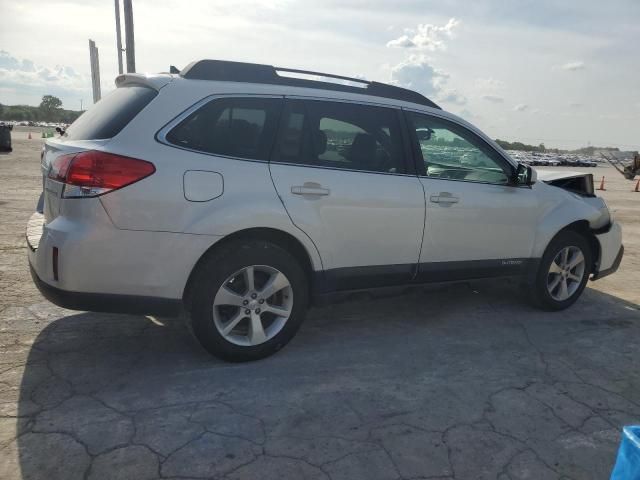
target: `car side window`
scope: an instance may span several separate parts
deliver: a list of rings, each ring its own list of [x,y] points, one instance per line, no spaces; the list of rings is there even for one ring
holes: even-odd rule
[[[342,102],[290,100],[285,105],[278,141],[272,161],[298,164],[322,167],[387,173],[405,173],[405,168],[401,132],[396,109],[366,106]]]
[[[426,115],[409,112],[408,119],[418,144],[418,150],[422,158],[427,176],[442,179],[479,182],[497,184],[507,184],[509,168],[504,160],[488,145],[471,132],[460,126],[448,121]]]
[[[170,131],[165,138],[174,145],[208,153],[250,159],[267,160],[274,140],[282,101],[274,98],[227,98],[213,100],[195,111]]]

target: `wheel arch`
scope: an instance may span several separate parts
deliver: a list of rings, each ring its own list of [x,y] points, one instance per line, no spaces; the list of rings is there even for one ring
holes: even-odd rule
[[[185,307],[189,308],[193,283],[196,273],[207,257],[213,254],[233,242],[245,240],[261,240],[276,244],[290,253],[299,261],[309,280],[309,288],[312,289],[312,283],[314,280],[314,269],[313,258],[301,241],[291,234],[281,230],[265,227],[255,227],[237,231],[228,235],[216,242],[202,254],[192,269],[190,273],[183,292],[183,299]]]
[[[574,231],[587,239],[591,248],[592,259],[592,263],[589,267],[589,272],[591,273],[595,272],[596,267],[600,258],[600,244],[597,239],[593,230],[587,220],[577,220],[567,225],[560,229],[550,238],[545,247],[545,250],[552,241],[560,234],[565,231]]]

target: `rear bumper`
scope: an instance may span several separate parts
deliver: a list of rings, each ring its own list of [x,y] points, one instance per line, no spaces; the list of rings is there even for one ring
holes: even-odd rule
[[[220,237],[163,232],[121,230],[114,227],[99,202],[84,199],[68,207],[90,209],[90,215],[76,219],[71,216],[60,215],[46,225],[42,214],[34,213],[27,226],[28,259],[34,275],[34,281],[43,294],[54,303],[66,308],[97,311],[139,313],[176,311],[172,304],[180,305],[190,273],[200,257]]]
[[[600,254],[594,274],[591,279],[596,280],[616,272],[622,260],[624,252],[624,248],[622,244],[622,231],[620,226],[617,222],[613,222],[606,231],[596,234],[595,236],[600,246]]]
[[[177,299],[111,294],[102,294],[65,291],[41,281],[30,262],[30,272],[35,285],[45,298],[56,305],[66,309],[98,312],[158,315],[165,316],[178,316],[182,309],[182,302]]]

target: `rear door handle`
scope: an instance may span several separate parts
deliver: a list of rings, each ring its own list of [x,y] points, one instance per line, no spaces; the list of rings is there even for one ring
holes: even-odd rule
[[[291,193],[297,195],[326,196],[330,194],[330,190],[321,186],[321,185],[314,182],[305,182],[305,184],[301,186],[291,186]]]
[[[456,197],[452,194],[448,192],[441,192],[437,195],[430,196],[430,200],[432,203],[447,204],[453,204],[459,202],[459,197]]]

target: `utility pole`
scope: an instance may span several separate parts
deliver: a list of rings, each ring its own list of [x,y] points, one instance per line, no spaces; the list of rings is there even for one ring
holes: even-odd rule
[[[94,104],[99,101],[101,97],[100,83],[99,60],[98,48],[96,46],[93,40],[89,39],[89,51],[90,55],[91,75],[92,83],[93,99]]]
[[[123,66],[122,51],[123,53],[122,44],[121,34],[120,17],[120,4],[119,0],[115,0],[115,12],[116,32],[116,36],[118,59],[118,70],[120,75],[123,74]]]
[[[135,47],[133,18],[132,5],[132,0],[123,0],[125,26],[126,44],[126,57],[127,73],[135,73]]]

